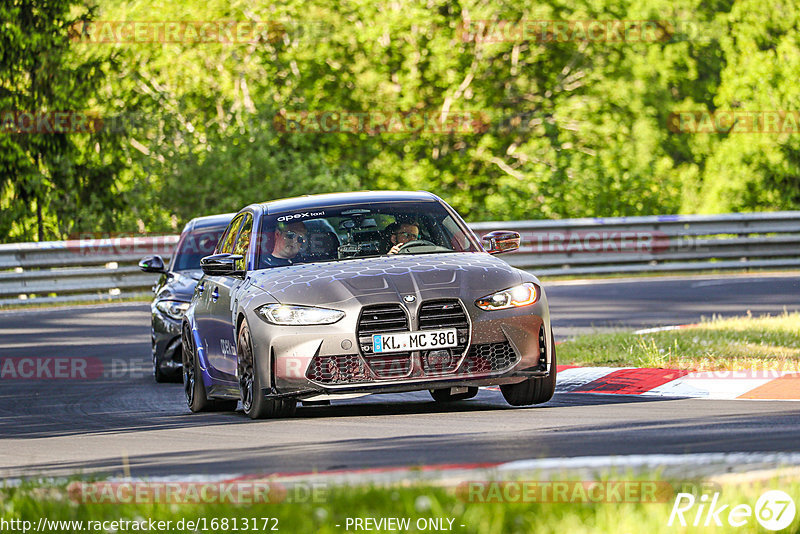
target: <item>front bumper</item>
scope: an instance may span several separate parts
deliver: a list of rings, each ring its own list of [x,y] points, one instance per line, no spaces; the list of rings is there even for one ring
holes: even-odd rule
[[[173,319],[167,316],[153,305],[152,307],[151,326],[151,344],[153,356],[160,362],[171,369],[178,370],[182,367],[182,356],[180,334],[181,321]]]
[[[456,354],[440,365],[432,365],[427,352],[413,351],[402,362],[363,352],[357,336],[357,318],[349,316],[338,323],[326,326],[282,327],[267,325],[258,317],[249,318],[254,352],[259,359],[262,384],[270,384],[264,393],[270,397],[291,396],[301,398],[322,394],[369,393],[391,393],[460,386],[484,386],[518,382],[534,376],[548,376],[552,352],[550,322],[546,299],[543,294],[540,301],[528,307],[488,312],[461,303],[469,319],[469,339],[465,350]],[[410,317],[414,318],[414,310],[409,310]]]

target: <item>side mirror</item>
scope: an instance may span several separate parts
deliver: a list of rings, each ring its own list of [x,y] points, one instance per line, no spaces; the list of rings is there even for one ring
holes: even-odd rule
[[[243,255],[223,253],[224,254],[217,254],[205,257],[200,260],[200,265],[203,272],[208,275],[215,276],[238,276],[245,272],[241,270],[237,270],[236,265],[237,261],[242,259]]]
[[[519,249],[521,238],[519,232],[499,230],[488,233],[482,237],[482,244],[485,250],[490,254],[498,254],[513,251]]]
[[[139,262],[138,266],[142,271],[152,273],[162,273],[162,274],[167,272],[164,262],[161,256],[157,255],[142,258]]]

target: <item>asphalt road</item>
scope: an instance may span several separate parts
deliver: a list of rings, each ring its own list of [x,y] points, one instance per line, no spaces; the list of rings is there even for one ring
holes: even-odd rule
[[[267,473],[445,463],[498,462],[541,457],[708,452],[796,451],[800,438],[800,404],[792,402],[690,400],[558,393],[548,405],[521,409],[507,406],[498,391],[482,391],[475,399],[445,406],[433,404],[426,392],[335,401],[331,407],[300,407],[294,419],[252,422],[242,414],[189,414],[179,384],[155,384],[149,373],[149,308],[144,303],[106,306],[0,312],[0,357],[79,356],[101,361],[105,376],[92,380],[51,379],[47,380],[3,379],[0,388],[0,477],[100,472],[138,476]],[[546,285],[556,333],[596,328],[691,323],[705,316],[771,313],[800,309],[800,277],[796,275],[646,279]]]

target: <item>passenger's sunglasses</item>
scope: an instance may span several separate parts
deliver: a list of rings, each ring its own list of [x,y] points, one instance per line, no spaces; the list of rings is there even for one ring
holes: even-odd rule
[[[394,234],[398,237],[403,237],[408,239],[415,240],[419,239],[419,234],[414,234],[407,232],[397,232]]]
[[[285,231],[281,233],[285,238],[291,240],[295,240],[298,244],[302,245],[307,242],[307,238],[292,231]]]

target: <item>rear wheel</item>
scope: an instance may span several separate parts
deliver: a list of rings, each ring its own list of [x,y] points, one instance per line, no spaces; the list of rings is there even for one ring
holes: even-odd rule
[[[188,406],[192,412],[235,411],[238,404],[237,400],[220,399],[209,400],[204,385],[192,336],[187,325],[183,325],[182,334],[182,342],[183,376],[184,389]]]
[[[429,391],[434,400],[438,402],[449,402],[469,399],[475,397],[478,393],[478,387],[468,387],[466,392],[454,394],[451,393],[451,388],[435,389]]]
[[[555,390],[557,370],[556,350],[553,337],[551,332],[550,340],[552,356],[550,367],[550,374],[545,377],[536,377],[530,378],[520,383],[500,386],[503,396],[508,403],[513,406],[521,406],[544,403],[549,401],[552,397]]]
[[[243,408],[245,413],[252,419],[291,417],[295,412],[297,400],[293,398],[267,399],[263,393],[264,386],[258,372],[258,359],[254,357],[251,338],[246,322],[242,322],[239,331],[237,346],[237,352],[239,383]]]

